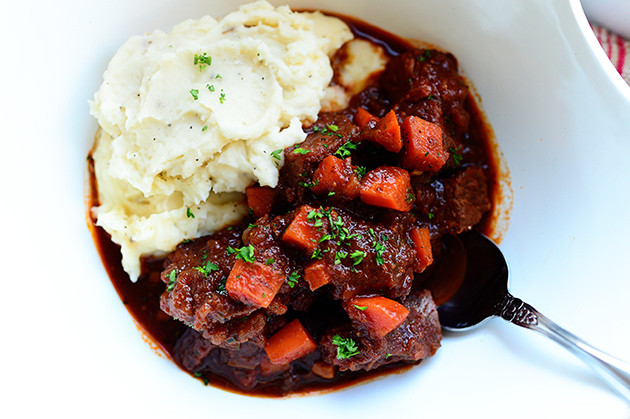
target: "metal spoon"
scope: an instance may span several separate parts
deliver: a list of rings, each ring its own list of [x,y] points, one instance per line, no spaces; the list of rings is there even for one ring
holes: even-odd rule
[[[528,304],[510,294],[507,289],[508,269],[505,258],[495,243],[482,234],[472,231],[458,236],[464,250],[465,258],[463,281],[455,293],[438,307],[439,318],[443,328],[452,331],[461,331],[477,325],[483,320],[493,316],[498,316],[516,325],[536,331],[550,338],[575,354],[598,373],[610,385],[630,403],[630,363],[615,358],[591,346],[578,337],[557,325]]]

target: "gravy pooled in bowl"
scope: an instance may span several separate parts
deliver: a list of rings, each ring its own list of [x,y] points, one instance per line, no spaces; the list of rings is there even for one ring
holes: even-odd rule
[[[301,140],[266,150],[265,155],[278,171],[276,183],[248,175],[237,176],[245,196],[236,204],[246,210],[203,233],[181,238],[175,249],[144,253],[138,282],[133,283],[121,267],[119,250],[102,227],[94,230],[109,275],[130,312],[180,367],[207,383],[249,394],[279,395],[338,387],[382,372],[418,363],[436,352],[442,337],[434,299],[425,285],[451,261],[444,250],[443,237],[486,226],[483,221],[491,215],[496,176],[483,120],[453,55],[436,49],[416,48],[411,43],[351,18],[343,18],[352,35],[342,38],[329,58],[330,78],[322,88],[316,117],[300,119]],[[208,216],[186,206],[188,219]],[[241,159],[217,154],[238,168]],[[101,186],[97,175],[93,183],[93,197]],[[207,54],[213,60],[204,71],[210,71],[217,57]],[[370,61],[356,58],[370,53]],[[217,167],[206,175],[218,176]],[[272,7],[258,2],[256,7]]]

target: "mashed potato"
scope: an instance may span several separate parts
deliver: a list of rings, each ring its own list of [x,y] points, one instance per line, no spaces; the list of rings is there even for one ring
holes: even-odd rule
[[[316,120],[327,87],[333,74],[329,58],[342,44],[352,38],[350,30],[342,21],[316,13],[293,13],[286,7],[275,8],[265,1],[245,5],[218,21],[209,16],[180,23],[168,35],[160,31],[129,39],[113,57],[104,75],[104,80],[90,106],[100,126],[93,153],[100,205],[94,211],[97,221],[121,247],[123,268],[135,282],[140,272],[139,256],[171,251],[181,240],[208,234],[240,219],[247,212],[241,199],[245,187],[255,182],[274,187],[278,180],[278,161],[270,153],[305,140],[302,125]]]

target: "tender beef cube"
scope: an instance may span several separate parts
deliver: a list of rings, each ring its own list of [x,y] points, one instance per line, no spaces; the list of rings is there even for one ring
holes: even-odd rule
[[[319,245],[312,255],[307,255],[312,261],[321,260],[330,274],[330,283],[326,286],[333,297],[337,299],[347,299],[359,294],[373,292],[394,298],[408,295],[412,282],[416,253],[412,243],[407,239],[407,231],[412,227],[413,217],[394,211],[388,212],[379,223],[367,221],[346,211],[322,208],[315,210],[316,214],[312,222],[320,222],[325,233],[319,241]]]
[[[469,115],[465,108],[465,104],[468,93],[468,88],[464,81],[458,73],[458,64],[456,59],[452,54],[431,50],[413,49],[391,59],[380,77],[381,89],[394,106],[392,106],[402,120],[408,115],[415,115],[446,128],[446,133],[451,135],[451,128],[459,133],[467,130],[469,122]]]
[[[162,281],[168,284],[160,299],[160,306],[162,311],[175,318],[180,320],[196,330],[206,333],[214,328],[216,324],[221,324],[253,313],[258,308],[241,303],[230,298],[223,287],[235,259],[234,255],[229,255],[227,251],[228,246],[241,247],[240,230],[233,229],[211,236],[198,239],[188,244],[179,246],[165,261],[165,267],[161,274]],[[215,339],[214,344],[219,345],[219,341]],[[229,331],[224,333],[230,335]]]
[[[204,360],[216,346],[211,343],[208,339],[203,338],[200,332],[193,329],[188,329],[177,342],[174,348],[173,352],[175,360],[186,369],[190,371],[194,371],[200,366],[201,366]]]
[[[236,318],[226,323],[216,323],[203,330],[203,337],[209,340],[212,344],[228,349],[238,349],[241,344],[249,341],[258,342],[258,346],[263,346],[265,341],[263,333],[266,323],[266,315],[259,311],[250,316],[241,318]]]
[[[491,209],[491,204],[488,191],[486,175],[480,167],[470,166],[458,171],[452,176],[434,181],[428,184],[417,185],[416,190],[416,211],[421,219],[430,220],[442,230],[454,234],[458,234],[471,228],[480,221],[485,213]]]
[[[324,335],[320,341],[323,360],[338,367],[340,371],[372,370],[386,364],[399,361],[416,362],[434,354],[439,347],[442,336],[437,311],[429,291],[424,290],[418,294],[414,293],[399,301],[409,310],[409,314],[401,325],[382,338],[372,338],[363,325],[355,321],[350,325],[346,325],[334,328]],[[338,358],[337,347],[332,341],[335,335],[345,338],[352,338],[357,345],[359,354],[345,358]]]
[[[303,143],[287,148],[284,153],[285,161],[280,173],[280,196],[284,196],[288,203],[299,201],[303,202],[310,192],[305,185],[309,185],[313,180],[313,173],[323,159],[327,156],[332,154],[348,141],[356,141],[360,129],[341,113],[321,113],[318,121],[309,130],[307,137]]]

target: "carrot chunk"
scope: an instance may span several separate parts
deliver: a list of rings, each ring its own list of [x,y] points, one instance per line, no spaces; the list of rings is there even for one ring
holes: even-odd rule
[[[393,152],[400,152],[403,146],[401,135],[401,129],[394,111],[390,110],[381,120],[377,122],[373,131],[372,130],[371,139],[382,146],[387,150]]]
[[[346,303],[345,308],[351,318],[357,320],[365,325],[371,333],[378,337],[383,337],[402,324],[409,314],[409,310],[399,303],[386,297],[378,296],[370,297],[356,297],[351,299]]]
[[[327,264],[322,259],[311,264],[304,269],[304,277],[305,281],[309,284],[309,288],[313,291],[330,282],[331,278]]]
[[[355,121],[357,125],[361,128],[364,128],[371,120],[378,121],[378,118],[374,116],[362,107],[358,107],[355,117]]]
[[[350,159],[343,160],[331,155],[323,159],[315,171],[313,177],[315,185],[310,189],[316,194],[333,193],[333,195],[351,200],[359,196],[359,180],[350,163]]]
[[[260,307],[267,308],[275,296],[285,279],[285,275],[281,272],[274,269],[262,263],[256,261],[252,262],[248,262],[238,259],[234,265],[226,281],[225,287],[231,298],[249,304]]]
[[[312,253],[317,248],[318,244],[318,240],[322,237],[323,233],[320,227],[316,226],[317,218],[310,216],[316,213],[316,210],[312,207],[308,205],[303,205],[297,212],[293,220],[289,225],[282,236],[282,240],[287,243],[301,248]]]
[[[367,173],[363,178],[361,182],[360,195],[361,200],[366,204],[388,208],[406,212],[412,209],[415,198],[411,184],[409,173],[405,170],[397,167],[389,166],[381,166]]]
[[[409,116],[403,123],[401,128],[404,145],[401,162],[403,167],[410,169],[415,169],[423,171],[438,172],[448,159],[449,154],[443,150],[442,129],[437,125],[424,120],[415,116]]]
[[[273,205],[275,197],[275,192],[272,188],[256,186],[251,186],[246,188],[246,193],[247,203],[253,214],[257,218],[261,217],[264,215],[269,214]]]
[[[425,228],[415,228],[411,230],[410,235],[415,247],[418,261],[416,272],[420,273],[426,269],[433,261],[432,250],[430,238],[430,233],[428,228],[424,227]]]
[[[286,325],[272,336],[268,340],[265,346],[265,350],[271,363],[279,365],[287,364],[308,354],[316,350],[317,346],[311,336],[297,318]]]

